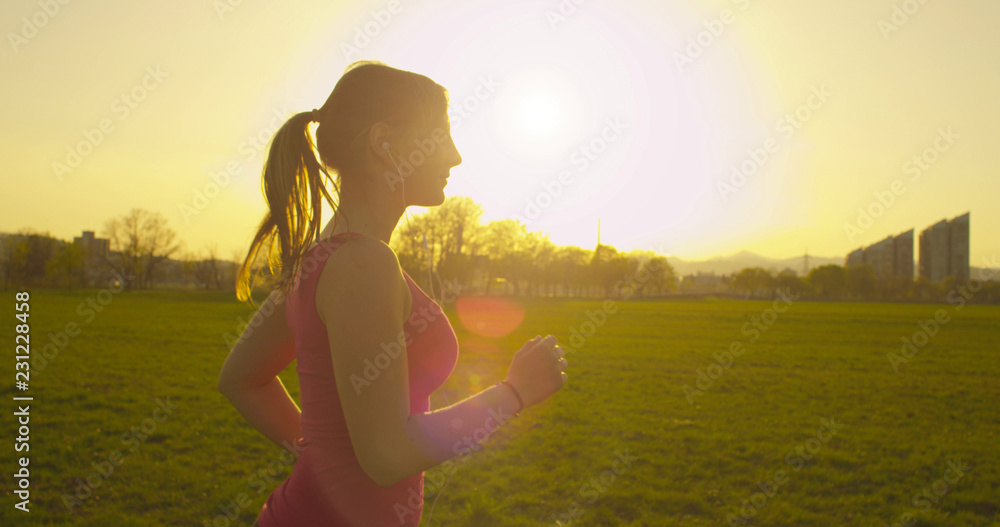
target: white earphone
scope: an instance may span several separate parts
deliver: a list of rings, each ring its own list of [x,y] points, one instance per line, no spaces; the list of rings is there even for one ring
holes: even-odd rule
[[[405,188],[405,180],[398,165],[395,161],[390,150],[390,146],[388,142],[382,142],[382,148],[385,149],[397,171],[397,175],[399,176],[402,183],[402,190],[404,210],[404,216],[406,211]],[[457,471],[459,465],[457,463],[442,488],[438,493],[433,502],[428,516],[427,525],[429,527],[436,503],[438,499],[443,493],[445,489],[450,482],[451,478]],[[430,261],[430,253],[427,242],[426,234],[422,229],[423,247],[428,257]],[[446,407],[448,404],[446,393],[442,389],[442,395],[444,395]],[[431,267],[429,261],[428,279],[431,280]],[[407,221],[408,227],[411,225],[407,216]],[[433,282],[431,281],[431,287],[433,295]],[[463,452],[460,456],[466,454]]]
[[[402,185],[402,195],[403,197],[404,213],[406,208],[405,191],[405,179],[402,175],[399,167],[391,153],[390,146],[388,142],[383,142],[382,145],[383,149],[385,149],[396,169]],[[426,239],[425,241],[425,250],[426,248]],[[407,220],[407,221],[409,226],[409,220]]]

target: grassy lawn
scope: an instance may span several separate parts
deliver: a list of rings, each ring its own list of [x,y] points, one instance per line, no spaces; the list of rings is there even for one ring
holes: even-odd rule
[[[570,382],[559,394],[505,425],[462,463],[435,507],[433,525],[449,526],[628,525],[887,525],[958,526],[1000,525],[1000,307],[798,302],[779,304],[720,300],[646,301],[635,299],[604,304],[600,301],[519,300],[526,310],[522,326],[500,340],[482,337],[463,329],[452,305],[445,306],[462,346],[458,367],[432,401],[434,407],[457,401],[502,379],[514,351],[535,334],[554,334],[569,348]],[[15,421],[13,291],[2,295],[6,322],[0,329],[10,357],[4,361],[3,467],[1,525],[161,526],[250,525],[271,490],[290,472],[277,447],[248,426],[214,386],[228,350],[224,338],[252,313],[229,294],[160,291],[116,294],[88,306],[98,291],[35,291],[31,299],[32,352],[37,357],[53,335],[63,346],[31,375],[31,514],[14,509]],[[448,472],[436,469],[426,472],[424,522]],[[294,363],[281,376],[287,388],[298,398]],[[85,483],[95,464],[106,468],[95,489]],[[78,324],[79,335],[60,338],[68,321]],[[918,344],[903,355],[903,336]],[[941,309],[948,322],[928,324]]]

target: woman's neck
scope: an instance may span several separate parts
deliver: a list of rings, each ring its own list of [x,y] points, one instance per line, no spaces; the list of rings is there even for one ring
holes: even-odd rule
[[[321,234],[321,239],[345,232],[355,232],[381,240],[388,245],[394,230],[403,212],[401,203],[393,207],[389,202],[390,194],[373,192],[369,190],[366,194],[346,185],[341,188],[339,204],[333,217]],[[365,199],[369,195],[373,199]]]

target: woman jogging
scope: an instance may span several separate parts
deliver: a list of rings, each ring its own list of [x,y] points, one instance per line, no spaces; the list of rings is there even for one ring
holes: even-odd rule
[[[484,438],[512,415],[551,396],[566,383],[564,352],[553,336],[533,338],[515,353],[504,380],[464,400],[431,412],[429,396],[444,383],[457,361],[458,343],[452,327],[439,306],[413,282],[387,244],[407,206],[440,206],[449,170],[463,161],[450,136],[447,91],[428,77],[368,60],[349,65],[322,108],[294,115],[275,133],[263,170],[263,186],[269,210],[256,233],[237,281],[237,297],[246,302],[257,279],[253,266],[259,254],[266,255],[272,271],[268,285],[271,292],[229,354],[220,372],[219,388],[245,418],[264,435],[297,457],[291,474],[268,497],[256,521],[262,527],[363,526],[418,526],[422,512],[424,471],[466,452],[469,437]],[[276,376],[294,359],[299,377],[301,412]],[[323,199],[334,208],[334,217],[320,234]],[[314,145],[308,127],[317,122]]]

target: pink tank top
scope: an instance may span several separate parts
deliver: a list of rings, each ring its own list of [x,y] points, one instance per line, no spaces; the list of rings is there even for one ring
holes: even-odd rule
[[[301,450],[290,475],[269,496],[258,517],[260,527],[290,527],[419,526],[423,504],[423,472],[411,476],[389,487],[379,487],[360,467],[353,448],[337,390],[327,332],[315,308],[316,286],[326,259],[344,240],[338,235],[321,241],[307,252],[297,282],[286,297],[286,320],[294,337],[300,390],[302,437],[297,441]],[[412,309],[403,329],[411,340],[406,348],[410,391],[410,415],[429,411],[431,393],[443,384],[457,363],[458,343],[454,330],[438,304],[421,290],[403,270],[412,296]],[[372,371],[358,372],[358,382],[364,375],[376,380],[374,367]],[[350,231],[341,235],[364,236]],[[358,384],[358,389],[365,390],[365,384]]]

